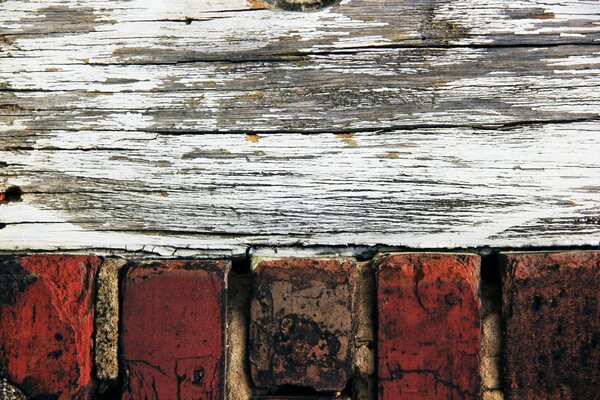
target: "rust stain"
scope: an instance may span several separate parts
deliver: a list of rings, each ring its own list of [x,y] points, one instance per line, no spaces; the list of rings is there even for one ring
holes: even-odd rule
[[[258,10],[262,9],[266,9],[267,7],[265,4],[258,0],[247,0],[247,2],[251,9]]]
[[[395,159],[399,158],[400,154],[400,152],[394,151],[389,151],[385,153],[384,157],[390,159]]]
[[[257,142],[263,137],[257,134],[248,134],[245,136],[245,140],[246,140],[253,143],[259,143]]]
[[[337,134],[335,135],[336,137],[341,139],[346,143],[348,147],[357,147],[358,143],[357,142],[353,137],[352,134],[346,133],[340,133],[342,134]]]

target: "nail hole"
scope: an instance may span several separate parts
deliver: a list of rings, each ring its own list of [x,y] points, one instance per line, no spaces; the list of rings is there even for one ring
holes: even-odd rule
[[[10,186],[2,193],[0,193],[0,202],[2,203],[6,203],[15,201],[19,201],[21,200],[22,192],[21,188],[17,186]]]

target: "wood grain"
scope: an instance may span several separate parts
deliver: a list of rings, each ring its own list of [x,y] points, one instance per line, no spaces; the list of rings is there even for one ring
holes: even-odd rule
[[[2,186],[19,185],[24,190],[23,201],[0,204],[0,250],[114,249],[172,255],[212,255],[243,254],[250,245],[382,245],[420,247],[598,245],[600,190],[600,3],[581,1],[395,1],[353,0],[316,12],[283,12],[239,0],[191,1],[69,1],[5,1],[0,3],[0,171]]]

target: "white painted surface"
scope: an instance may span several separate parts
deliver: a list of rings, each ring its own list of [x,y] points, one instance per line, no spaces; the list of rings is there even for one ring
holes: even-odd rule
[[[421,248],[598,245],[600,236],[600,3],[581,1],[488,1],[468,0],[433,2],[354,0],[318,12],[294,13],[268,10],[236,0],[204,1],[69,1],[5,1],[0,4],[0,171],[2,186],[19,185],[26,192],[21,203],[0,204],[0,250],[50,250],[109,249],[146,252],[169,256],[243,254],[248,246],[292,246],[383,245]]]

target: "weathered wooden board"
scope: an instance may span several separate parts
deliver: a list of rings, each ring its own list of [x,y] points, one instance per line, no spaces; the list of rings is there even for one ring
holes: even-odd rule
[[[6,129],[12,137],[14,131],[27,132],[53,129],[84,130],[137,130],[178,133],[185,132],[322,132],[426,126],[487,125],[510,123],[596,119],[600,114],[600,46],[571,46],[546,48],[497,48],[391,49],[339,55],[313,56],[294,62],[279,61],[242,63],[200,63],[169,65],[125,65],[121,66],[61,65],[47,71],[32,59],[2,59],[6,72],[0,73],[0,81],[10,82],[10,90],[0,93]]]
[[[297,241],[306,244],[399,244],[417,247],[530,244],[596,244],[600,230],[598,218],[600,167],[598,163],[598,123],[589,123],[543,124],[495,131],[468,128],[424,129],[378,133],[301,135],[292,133],[251,136],[228,134],[185,135],[174,136],[136,132],[47,132],[31,150],[4,151],[2,158],[11,162],[4,170],[9,182],[20,185],[25,192],[24,201],[0,206],[0,219],[8,224],[0,233],[4,249],[19,243],[23,246],[56,245],[75,246],[86,240],[87,231],[104,231],[94,245],[126,246],[130,240],[142,245],[144,239],[126,238],[124,233],[168,234],[160,241],[152,240],[149,244],[181,243],[180,236],[200,235],[187,241],[185,245],[202,247],[204,242],[228,244],[292,244]],[[108,232],[121,232],[111,241]]]
[[[376,45],[464,45],[589,43],[600,36],[600,6],[596,0],[550,0],[542,3],[530,0],[344,0],[339,5],[317,12],[295,13],[267,10],[259,1],[229,0],[196,1],[192,0],[175,0],[170,2],[135,0],[63,0],[45,1],[5,0],[2,4],[0,34],[20,40],[32,38],[28,45],[14,51],[34,51],[85,49],[79,57],[96,55],[90,61],[112,58],[150,60],[153,56],[182,59],[187,56],[215,56],[220,60],[226,55],[241,57],[245,54],[292,54],[310,49],[315,52],[339,49],[360,48]]]
[[[345,0],[339,5],[316,12],[282,12],[239,0],[191,1],[68,1],[0,1],[0,175],[3,187],[19,184],[25,193],[21,202],[0,204],[0,249],[120,249],[179,255],[243,253],[250,245],[384,245],[420,247],[598,245],[600,232],[600,1],[405,1]]]

